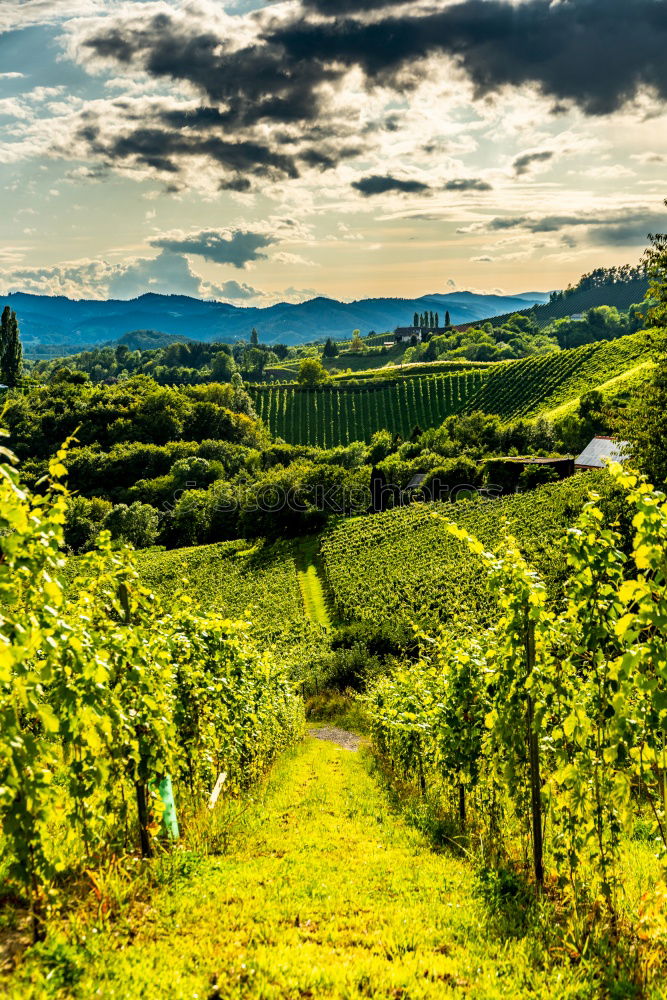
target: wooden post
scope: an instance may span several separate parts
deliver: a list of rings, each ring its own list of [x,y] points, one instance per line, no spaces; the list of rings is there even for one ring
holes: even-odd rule
[[[466,821],[466,812],[465,789],[464,783],[460,782],[458,787],[459,799],[459,819],[463,827]]]
[[[423,766],[421,742],[420,737],[417,737],[417,752],[418,770],[420,793],[422,796],[426,794],[426,783]]]
[[[544,880],[541,791],[539,748],[538,738],[534,726],[534,706],[532,696],[528,693],[527,700],[527,719],[530,769],[532,827],[533,858],[535,878],[539,892],[543,888]],[[535,664],[535,641],[534,624],[530,623],[527,628],[526,639],[526,657],[528,672],[527,677],[532,674]]]
[[[137,802],[140,837],[140,842],[142,857],[149,858],[153,856],[153,850],[148,829],[149,821],[147,790],[147,786],[142,782],[136,782],[135,786]]]

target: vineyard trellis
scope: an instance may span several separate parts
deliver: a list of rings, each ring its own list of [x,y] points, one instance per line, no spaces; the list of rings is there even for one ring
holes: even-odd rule
[[[613,465],[609,474],[628,506],[633,525],[631,555],[624,552],[614,517],[607,516],[594,492],[562,540],[569,573],[563,601],[550,608],[544,583],[530,567],[512,537],[506,534],[494,553],[468,532],[433,512],[431,516],[473,554],[498,604],[498,619],[491,625],[478,622],[461,635],[442,630],[420,664],[381,679],[366,698],[374,741],[385,758],[420,789],[438,788],[458,811],[460,821],[480,836],[497,864],[520,860],[516,844],[532,844],[534,879],[539,889],[547,872],[569,896],[575,914],[580,914],[582,945],[590,931],[586,916],[599,900],[615,928],[622,894],[621,855],[639,817],[652,826],[652,844],[664,862],[667,848],[667,499],[638,476]],[[470,809],[461,809],[463,787]]]
[[[0,816],[2,861],[10,879],[30,900],[34,939],[43,937],[47,909],[54,900],[64,871],[81,870],[131,846],[138,830],[144,854],[149,852],[163,809],[158,786],[169,775],[180,792],[187,789],[194,800],[207,798],[219,773],[224,773],[230,794],[258,777],[275,755],[302,733],[303,704],[296,698],[285,668],[255,647],[246,623],[230,620],[215,612],[201,613],[187,596],[172,592],[165,606],[140,583],[131,552],[112,548],[109,533],[101,533],[97,548],[77,561],[75,574],[64,587],[63,530],[67,495],[63,485],[65,451],[50,462],[51,487],[47,493],[32,495],[23,489],[6,449],[0,473]],[[135,792],[140,815],[131,817]]]

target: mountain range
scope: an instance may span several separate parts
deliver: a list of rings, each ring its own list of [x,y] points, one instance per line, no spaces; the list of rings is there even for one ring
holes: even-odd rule
[[[111,342],[134,330],[153,330],[182,339],[231,342],[248,338],[252,329],[256,327],[261,343],[301,344],[328,338],[347,339],[356,328],[363,333],[389,331],[400,325],[412,325],[414,312],[438,311],[441,323],[447,310],[453,325],[480,321],[502,313],[525,310],[534,304],[548,301],[549,293],[528,292],[511,296],[479,294],[465,291],[426,295],[415,299],[389,298],[369,298],[346,303],[321,296],[298,304],[281,302],[268,307],[240,307],[225,303],[175,295],[146,294],[131,300],[75,300],[62,296],[45,296],[16,292],[0,297],[0,306],[7,304],[16,311],[26,354],[32,357],[70,353]]]

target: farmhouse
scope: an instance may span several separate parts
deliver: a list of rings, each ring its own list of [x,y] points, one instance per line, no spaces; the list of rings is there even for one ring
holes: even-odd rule
[[[397,327],[394,332],[395,342],[400,343],[407,341],[411,342],[414,337],[417,343],[422,341],[422,328],[418,327]]]
[[[630,459],[630,444],[626,441],[619,441],[607,436],[595,436],[584,450],[575,460],[575,470],[579,471],[604,468],[608,461],[622,462]]]

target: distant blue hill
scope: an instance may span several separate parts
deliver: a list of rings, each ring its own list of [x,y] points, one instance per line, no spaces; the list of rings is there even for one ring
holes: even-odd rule
[[[156,331],[182,339],[231,342],[248,338],[253,327],[257,329],[261,342],[296,344],[327,338],[348,339],[353,330],[384,332],[401,325],[412,325],[414,312],[438,311],[441,323],[447,309],[453,325],[480,321],[498,314],[524,310],[533,304],[548,301],[548,293],[526,293],[514,296],[488,295],[466,292],[426,295],[416,299],[370,298],[347,303],[321,296],[299,304],[279,303],[265,308],[245,307],[175,295],[146,294],[132,300],[74,300],[61,296],[44,296],[17,292],[0,297],[0,307],[8,304],[16,311],[27,355],[66,353],[114,341],[131,331],[144,330]]]

